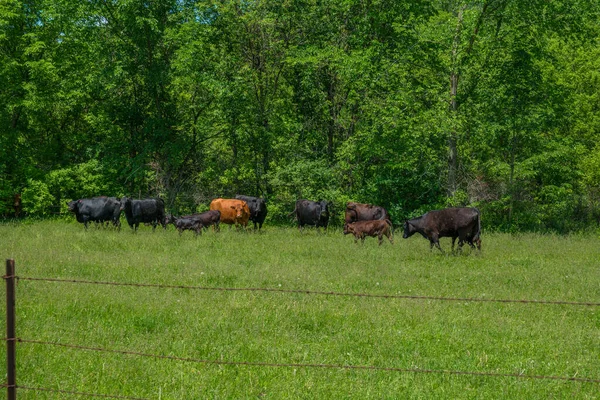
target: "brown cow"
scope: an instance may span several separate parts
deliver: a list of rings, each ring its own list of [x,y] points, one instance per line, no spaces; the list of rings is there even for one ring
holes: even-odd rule
[[[393,245],[392,226],[391,220],[387,219],[385,220],[359,221],[352,223],[346,223],[344,226],[344,234],[352,233],[355,238],[355,243],[360,239],[364,244],[365,237],[369,236],[373,237],[377,236],[379,241],[379,245],[382,245],[384,234]]]
[[[237,228],[240,225],[246,229],[250,215],[249,207],[246,202],[242,200],[232,199],[225,199],[219,198],[213,200],[210,205],[210,210],[215,210],[220,211],[220,222],[231,225],[235,224]]]
[[[386,209],[382,207],[369,204],[365,204],[353,202],[349,202],[346,204],[345,217],[345,223],[350,223],[358,221],[381,220],[391,220],[390,216]]]

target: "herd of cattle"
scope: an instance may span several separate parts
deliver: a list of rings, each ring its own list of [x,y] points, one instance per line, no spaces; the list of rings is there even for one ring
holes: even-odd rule
[[[83,223],[87,230],[88,222],[101,223],[112,223],[115,227],[120,228],[120,217],[123,212],[130,227],[136,232],[140,223],[152,225],[154,230],[159,223],[164,228],[171,222],[180,233],[186,230],[194,231],[198,236],[203,229],[212,226],[218,232],[220,223],[245,227],[252,221],[255,229],[261,229],[267,214],[265,199],[248,196],[238,195],[233,199],[214,199],[210,204],[210,211],[176,217],[165,213],[164,201],[159,198],[153,198],[137,200],[126,197],[119,199],[112,197],[98,197],[75,200],[68,203],[69,211],[74,213],[78,222]],[[418,233],[430,241],[430,248],[436,247],[442,251],[438,240],[442,237],[452,237],[452,251],[458,237],[460,250],[465,243],[481,251],[481,222],[479,209],[473,208],[449,208],[428,212],[422,216],[405,221],[403,238],[407,238]],[[390,216],[386,209],[375,205],[347,202],[345,212],[344,234],[353,234],[356,242],[360,239],[364,242],[366,236],[377,237],[381,246],[384,235],[393,244],[393,227]],[[315,201],[302,199],[296,201],[295,208],[288,216],[295,216],[300,231],[305,225],[328,228],[330,215],[330,204],[325,200]]]

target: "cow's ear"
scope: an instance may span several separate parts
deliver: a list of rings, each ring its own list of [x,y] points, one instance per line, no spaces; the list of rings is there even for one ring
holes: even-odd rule
[[[235,206],[231,205],[233,206],[230,206],[230,208],[235,209]]]

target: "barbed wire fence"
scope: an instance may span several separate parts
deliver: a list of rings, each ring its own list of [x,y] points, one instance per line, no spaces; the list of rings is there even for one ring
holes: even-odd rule
[[[600,307],[600,302],[582,302],[555,300],[505,299],[403,295],[395,295],[333,292],[323,291],[268,288],[235,288],[116,282],[19,276],[15,275],[15,260],[6,260],[6,276],[5,274],[7,301],[6,306],[7,336],[3,339],[7,346],[7,383],[0,386],[7,388],[7,400],[15,400],[17,389],[31,391],[50,392],[100,398],[146,400],[142,398],[104,394],[81,392],[20,385],[16,385],[16,343],[59,347],[82,351],[90,351],[111,354],[130,355],[149,358],[204,364],[280,368],[312,368],[381,371],[407,373],[436,374],[507,378],[565,381],[571,381],[595,384],[600,384],[600,378],[517,374],[511,373],[411,368],[386,367],[365,365],[326,364],[312,363],[280,363],[214,360],[144,353],[132,350],[112,349],[90,346],[46,341],[17,337],[15,325],[16,282],[20,280],[27,281],[95,285],[194,290],[206,291],[241,292],[268,292],[286,294],[296,294],[383,299],[401,299],[458,302],[480,302],[578,306],[585,307]]]

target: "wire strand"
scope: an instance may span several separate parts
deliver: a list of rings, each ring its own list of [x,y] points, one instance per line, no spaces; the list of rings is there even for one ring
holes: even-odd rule
[[[265,292],[332,296],[395,299],[426,300],[466,302],[518,303],[527,304],[586,306],[595,307],[600,306],[600,302],[580,302],[557,300],[539,300],[517,299],[497,299],[454,297],[431,296],[421,295],[401,295],[379,294],[357,293],[347,293],[328,291],[324,291],[293,289],[259,288],[241,288],[211,287],[176,285],[153,284],[82,280],[70,279],[50,278],[17,277],[19,280],[82,284],[84,284],[157,288],[170,289],[183,289],[209,291]]]
[[[116,399],[139,400],[149,400],[146,398],[130,397],[126,396],[114,395],[99,394],[86,392],[81,392],[64,390],[48,388],[34,387],[25,386],[19,385],[14,386],[19,389],[34,391],[41,391],[58,393],[75,395],[93,397],[107,398]]]
[[[527,379],[548,380],[571,381],[590,383],[600,383],[600,379],[590,378],[517,374],[505,373],[450,370],[441,370],[414,368],[406,368],[351,365],[337,364],[301,363],[281,363],[255,362],[212,360],[173,356],[158,355],[126,350],[117,350],[98,347],[92,347],[44,341],[23,339],[18,339],[19,342],[35,344],[55,346],[74,349],[144,357],[208,364],[265,367],[281,367],[312,368],[340,369],[355,370],[368,370],[398,372],[461,375],[483,376],[492,377],[506,377]]]

